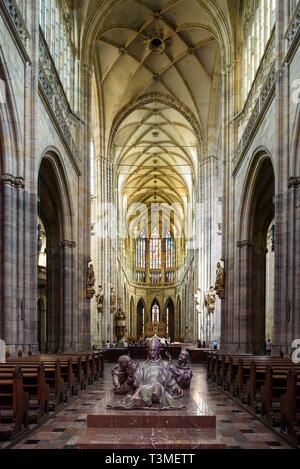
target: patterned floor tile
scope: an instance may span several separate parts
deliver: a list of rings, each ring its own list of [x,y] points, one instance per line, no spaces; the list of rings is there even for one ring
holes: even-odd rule
[[[191,386],[191,391],[201,402],[205,402],[209,408],[213,410],[217,420],[217,432],[227,445],[227,449],[279,449],[292,448],[289,444],[280,438],[249,413],[243,410],[231,399],[206,380],[206,369],[200,365],[192,365],[193,379]],[[111,368],[116,365],[106,364],[104,376],[93,387],[77,398],[56,414],[49,415],[49,419],[28,437],[13,447],[17,449],[74,449],[76,443],[80,438],[81,434],[86,430],[86,421],[87,415],[92,410],[111,388]],[[117,438],[113,437],[116,444],[122,439],[121,432]],[[162,433],[161,439],[168,437]]]

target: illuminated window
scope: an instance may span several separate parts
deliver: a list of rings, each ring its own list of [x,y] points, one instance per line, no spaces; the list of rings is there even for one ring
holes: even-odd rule
[[[146,267],[146,240],[144,231],[142,231],[139,236],[136,242],[136,267],[139,269],[145,269]]]
[[[175,281],[175,272],[173,271],[169,271],[165,273],[165,279],[166,283],[174,283]]]
[[[157,322],[161,321],[160,320],[160,310],[159,305],[158,305],[155,300],[155,304],[152,306],[151,311],[151,320],[153,323],[156,318]]]
[[[250,6],[246,15],[245,22],[243,52],[243,79],[244,99],[246,100],[262,58],[266,49],[267,44],[270,38],[273,27],[275,23],[275,8],[276,0],[260,0],[257,4],[256,8],[253,7],[253,0],[247,2]]]
[[[150,269],[161,269],[161,239],[158,230],[155,228],[150,239]]]
[[[150,272],[149,276],[151,284],[152,283],[157,284],[161,283],[161,273],[160,271],[158,272]]]
[[[75,46],[73,42],[72,21],[72,13],[66,0],[40,0],[40,17],[39,22],[56,68],[65,92],[70,104],[74,107],[73,93],[77,76],[77,68],[75,62]]]
[[[170,233],[169,232],[166,236],[165,241],[165,267],[166,269],[170,269],[175,267],[175,243]]]

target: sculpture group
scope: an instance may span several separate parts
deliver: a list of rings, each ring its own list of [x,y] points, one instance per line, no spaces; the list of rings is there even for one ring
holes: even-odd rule
[[[171,361],[170,356],[167,362],[162,359],[160,353],[161,344],[159,339],[155,337],[149,340],[149,347],[147,360],[136,365],[134,365],[130,357],[126,355],[121,356],[118,362],[118,366],[112,370],[114,393],[123,396],[108,405],[108,407],[126,410],[131,409],[152,409],[156,410],[177,409],[184,409],[186,406],[177,399],[184,397],[183,389],[189,387],[192,377],[192,372],[189,365],[189,356],[188,352],[182,352],[179,357],[178,363],[176,367],[171,366]]]

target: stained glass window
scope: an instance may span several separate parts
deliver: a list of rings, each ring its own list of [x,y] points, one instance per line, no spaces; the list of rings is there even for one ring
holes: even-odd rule
[[[155,228],[150,239],[150,269],[160,269],[161,267],[161,241],[159,233],[157,229]]]
[[[155,303],[152,307],[151,310],[151,321],[154,322],[155,316],[156,314],[156,318],[159,323],[160,319],[160,311],[159,304],[158,306],[156,302]]]
[[[165,273],[165,279],[166,283],[174,283],[175,281],[175,273],[174,271],[170,271]]]
[[[150,272],[149,277],[150,278],[150,282],[156,284],[161,283],[161,272]]]
[[[141,271],[137,271],[136,274],[136,281],[143,283],[145,282],[145,272]]]
[[[146,267],[146,244],[145,233],[142,231],[139,235],[139,236],[136,242],[136,267],[140,269],[145,269]]]
[[[174,268],[175,266],[175,243],[170,233],[168,233],[165,238],[165,268],[167,269]]]

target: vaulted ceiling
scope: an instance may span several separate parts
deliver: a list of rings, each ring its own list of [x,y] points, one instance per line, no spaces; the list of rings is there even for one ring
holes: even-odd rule
[[[148,204],[153,202],[178,203],[182,205],[191,200],[191,191],[197,184],[198,160],[200,156],[200,146],[207,138],[208,130],[216,116],[220,94],[215,92],[216,80],[220,71],[220,49],[214,24],[207,12],[196,0],[123,0],[110,10],[99,26],[94,54],[94,67],[102,119],[101,127],[105,143],[111,141],[112,147],[105,146],[105,152],[114,161],[118,179],[118,188],[126,197],[129,204],[139,202]],[[147,102],[141,101],[140,106],[135,104],[145,95],[150,97]],[[169,98],[164,101],[156,96]],[[195,125],[200,132],[196,136]],[[131,104],[135,110],[130,110]],[[180,112],[183,107],[186,112]]]

